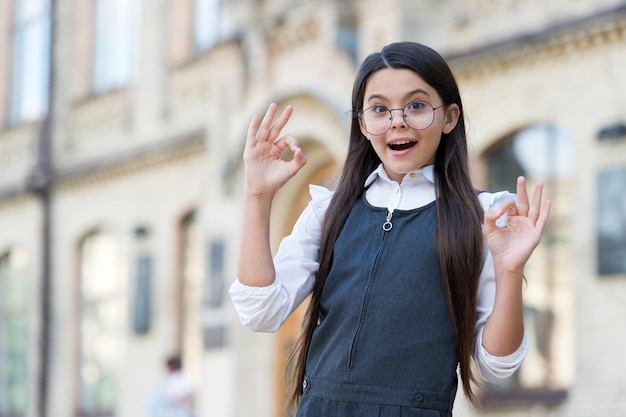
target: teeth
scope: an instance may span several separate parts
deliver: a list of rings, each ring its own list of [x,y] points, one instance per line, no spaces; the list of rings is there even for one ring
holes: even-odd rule
[[[406,140],[404,141],[400,141],[391,143],[390,145],[403,145],[413,143],[417,141]]]

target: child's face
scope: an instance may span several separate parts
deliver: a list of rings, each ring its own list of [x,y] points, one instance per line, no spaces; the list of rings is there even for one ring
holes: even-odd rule
[[[443,133],[449,133],[456,125],[460,111],[456,103],[446,107],[437,108],[444,104],[439,94],[416,73],[408,69],[394,69],[386,68],[372,74],[367,83],[364,96],[363,109],[368,109],[374,106],[375,118],[363,116],[360,123],[362,132],[370,141],[375,151],[381,160],[388,175],[391,179],[400,183],[406,173],[434,163],[436,151]],[[407,120],[404,119],[402,110],[392,110],[393,120],[386,125],[389,116],[388,109],[402,109],[406,107]],[[370,132],[377,133],[384,130],[389,125],[389,130],[376,136]],[[385,125],[373,127],[375,123]],[[428,125],[432,117],[432,124]]]

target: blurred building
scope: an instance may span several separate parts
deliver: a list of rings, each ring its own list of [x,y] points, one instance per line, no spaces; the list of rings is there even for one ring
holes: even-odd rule
[[[292,104],[296,112],[285,130],[298,138],[310,162],[277,196],[272,215],[272,245],[287,233],[308,199],[308,183],[331,186],[347,149],[348,121],[353,74],[362,58],[392,41],[411,40],[430,45],[447,57],[460,83],[467,115],[474,174],[477,188],[513,191],[517,175],[544,181],[554,207],[548,230],[525,275],[526,326],[533,343],[523,367],[506,384],[482,387],[483,410],[472,409],[459,392],[455,416],[626,416],[626,328],[622,322],[626,306],[626,2],[614,0],[419,0],[412,1],[328,0],[0,0],[0,417],[144,416],[143,402],[163,373],[163,359],[172,352],[183,352],[184,368],[197,390],[198,417],[284,417],[284,374],[286,354],[298,331],[298,311],[277,334],[256,334],[241,328],[230,304],[227,289],[235,276],[241,230],[242,150],[250,117],[264,112],[268,103]]]

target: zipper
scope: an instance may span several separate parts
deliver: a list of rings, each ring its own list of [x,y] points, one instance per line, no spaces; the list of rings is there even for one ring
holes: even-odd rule
[[[382,226],[383,230],[386,232],[390,231],[392,229],[393,225],[391,221],[393,211],[388,211],[388,213],[385,221]]]
[[[360,308],[359,321],[356,332],[355,333],[351,345],[348,363],[348,370],[352,369],[353,360],[355,355],[356,347],[363,323],[364,315],[364,311],[369,295],[371,285],[375,276],[375,272],[377,268],[378,259],[383,247],[387,233],[382,233],[379,245],[377,249],[365,292],[365,294]],[[390,210],[386,217],[386,221],[384,222],[382,227],[385,232],[390,231],[393,226],[391,222],[392,213]]]

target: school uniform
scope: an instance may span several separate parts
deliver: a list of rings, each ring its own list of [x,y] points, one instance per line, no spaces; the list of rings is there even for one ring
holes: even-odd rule
[[[303,392],[296,417],[450,416],[457,388],[457,353],[437,256],[436,233],[437,229],[433,166],[407,174],[401,184],[390,181],[381,165],[368,179],[365,192],[356,202],[335,245],[333,264],[321,297],[319,323],[314,332],[307,360]],[[272,285],[263,288],[247,287],[236,280],[231,287],[231,296],[243,324],[257,331],[275,331],[310,292],[318,266],[318,253],[322,219],[332,193],[313,186],[311,203],[295,225],[293,233],[283,241],[275,258],[276,280]],[[480,375],[492,383],[511,375],[519,366],[527,352],[527,335],[517,351],[506,357],[493,357],[482,346],[482,330],[492,308],[495,295],[495,279],[491,256],[485,248],[477,302],[476,346],[473,357]],[[480,199],[486,209],[503,194],[482,193]]]

